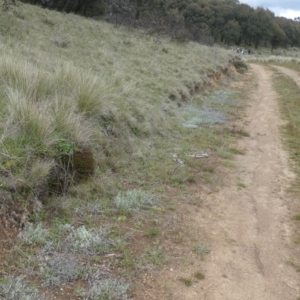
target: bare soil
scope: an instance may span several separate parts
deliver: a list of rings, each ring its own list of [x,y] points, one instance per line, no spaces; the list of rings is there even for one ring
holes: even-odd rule
[[[201,206],[193,210],[183,221],[190,228],[195,244],[200,241],[208,246],[211,251],[208,255],[198,256],[190,249],[183,253],[179,250],[184,244],[175,248],[173,253],[176,258],[176,251],[182,255],[181,259],[172,261],[163,271],[145,275],[144,281],[143,291],[136,299],[178,299],[193,300],[197,299],[218,300],[251,300],[296,300],[299,295],[299,275],[291,263],[294,259],[295,251],[295,245],[292,240],[293,232],[292,210],[295,199],[285,191],[294,177],[289,166],[288,155],[282,144],[280,134],[280,127],[283,123],[280,118],[279,108],[276,99],[277,95],[272,86],[272,72],[265,67],[257,65],[251,65],[252,72],[256,78],[256,83],[250,90],[251,96],[243,123],[243,129],[250,134],[238,142],[237,148],[244,150],[245,154],[237,156],[234,168],[227,170],[224,186],[217,192],[209,193],[201,187],[191,190],[195,198],[201,199]],[[279,68],[294,79],[299,80],[296,73]],[[206,277],[201,280],[194,275],[199,271]]]

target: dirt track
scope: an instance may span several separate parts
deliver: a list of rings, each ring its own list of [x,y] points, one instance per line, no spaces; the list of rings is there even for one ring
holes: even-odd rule
[[[231,174],[232,185],[225,188],[217,195],[216,201],[221,203],[223,214],[221,227],[224,235],[215,237],[224,241],[225,236],[229,242],[220,248],[216,249],[212,255],[207,276],[211,284],[206,293],[205,299],[257,299],[261,300],[279,299],[296,299],[299,294],[298,277],[294,269],[286,263],[291,260],[288,245],[290,241],[289,216],[287,209],[285,190],[292,175],[289,171],[287,161],[287,156],[281,144],[279,133],[280,118],[278,105],[276,101],[276,94],[272,88],[271,73],[261,66],[252,65],[252,69],[257,77],[258,83],[257,90],[253,93],[251,105],[248,111],[247,124],[245,130],[249,133],[251,138],[245,138],[240,142],[239,147],[246,150],[246,155],[238,157],[236,164],[237,168],[237,174]],[[244,183],[246,188],[234,189],[234,180]]]
[[[299,295],[299,275],[289,263],[292,259],[291,248],[291,216],[294,212],[289,212],[286,190],[293,175],[289,170],[287,155],[281,143],[279,128],[281,123],[278,104],[276,100],[277,95],[272,86],[272,72],[263,66],[251,65],[252,70],[257,80],[257,87],[253,88],[243,128],[251,135],[239,141],[238,148],[245,150],[245,155],[238,156],[235,162],[236,167],[227,174],[226,185],[218,192],[207,196],[205,200],[209,209],[196,215],[193,220],[195,231],[205,230],[211,237],[211,253],[206,257],[204,262],[189,262],[184,266],[175,266],[166,272],[155,282],[168,291],[160,299],[157,295],[150,299],[195,300],[202,299],[217,300],[296,300]],[[179,283],[178,278],[190,276],[196,272],[200,267],[206,278],[188,287]],[[293,77],[297,81],[295,72],[289,70],[288,75]]]

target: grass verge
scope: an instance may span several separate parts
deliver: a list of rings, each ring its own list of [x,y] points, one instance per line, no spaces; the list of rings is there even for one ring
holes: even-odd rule
[[[22,227],[21,234],[16,238],[14,247],[3,256],[4,264],[1,274],[6,298],[22,289],[25,296],[41,294],[40,299],[63,299],[76,296],[82,299],[127,299],[127,294],[134,294],[134,282],[143,271],[164,266],[171,253],[165,240],[179,244],[188,239],[180,220],[185,212],[178,209],[179,204],[191,202],[197,204],[190,194],[190,188],[197,185],[215,189],[221,180],[217,170],[219,164],[229,162],[238,153],[231,145],[245,133],[237,128],[232,128],[230,124],[239,117],[243,106],[241,93],[229,88],[229,81],[238,77],[229,64],[236,59],[233,53],[217,47],[207,47],[192,43],[178,45],[163,37],[154,37],[143,32],[129,32],[123,28],[69,14],[65,15],[33,6],[22,4],[11,11],[0,12],[0,48],[0,146],[0,211],[3,221],[0,234],[4,236],[10,228],[5,222]],[[216,78],[224,85],[217,90],[207,88],[215,85]],[[27,289],[27,282],[35,283],[35,289]],[[199,246],[196,250],[204,255],[206,250]]]
[[[284,136],[285,142],[289,149],[291,159],[293,160],[293,166],[294,172],[298,175],[295,183],[292,188],[300,193],[299,185],[298,185],[300,173],[300,107],[299,92],[299,88],[293,80],[279,72],[278,71],[274,77],[274,86],[279,95],[279,101],[282,113],[286,123],[283,127]]]

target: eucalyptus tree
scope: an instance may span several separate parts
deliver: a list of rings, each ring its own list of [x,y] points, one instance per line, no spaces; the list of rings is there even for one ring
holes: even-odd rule
[[[254,9],[248,5],[246,4],[239,4],[235,6],[234,13],[234,19],[239,23],[241,31],[241,34],[239,39],[237,43],[239,45],[243,42],[246,46],[250,46],[251,37],[249,36],[248,31],[248,21],[251,14],[253,13]]]
[[[222,41],[229,45],[232,44],[238,44],[239,41],[241,36],[242,32],[241,28],[238,22],[234,20],[230,20],[224,27],[222,31]]]
[[[247,24],[247,35],[251,42],[253,41],[255,48],[257,49],[260,43],[263,42],[268,42],[271,40],[273,32],[273,21],[274,15],[271,11],[263,9],[262,7],[259,7],[253,11],[250,15]]]
[[[278,17],[277,16],[274,20],[273,25],[273,32],[272,37],[270,41],[272,49],[271,50],[275,49],[280,46],[284,46],[284,43],[286,39],[286,35],[284,31],[280,26],[280,22]]]

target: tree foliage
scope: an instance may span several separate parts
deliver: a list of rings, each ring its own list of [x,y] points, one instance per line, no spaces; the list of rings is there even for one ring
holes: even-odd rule
[[[21,0],[24,2],[41,5],[46,8],[67,12],[71,12],[90,17],[100,16],[111,22],[128,26],[146,28],[161,33],[169,34],[174,38],[180,40],[186,40],[190,39],[203,43],[210,44],[214,42],[222,42],[229,45],[234,45],[248,47],[252,46],[256,48],[262,45],[268,45],[273,49],[277,47],[300,46],[300,17],[293,20],[280,17],[275,17],[273,12],[261,7],[255,9],[246,4],[240,4],[238,0]]]

